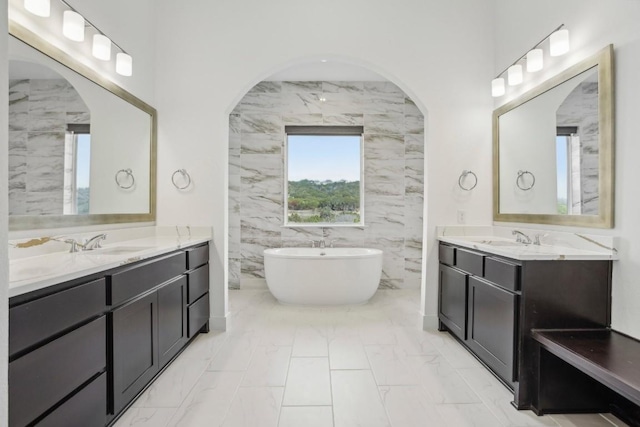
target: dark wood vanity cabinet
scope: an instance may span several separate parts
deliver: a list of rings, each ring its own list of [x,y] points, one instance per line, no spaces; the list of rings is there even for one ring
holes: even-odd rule
[[[440,263],[439,272],[440,276],[439,281],[439,314],[440,322],[446,325],[449,330],[459,338],[463,340],[467,340],[467,303],[468,281],[468,275],[463,272]]]
[[[505,384],[514,391],[514,405],[520,409],[531,409],[531,389],[535,372],[533,356],[534,345],[531,335],[531,329],[595,328],[608,326],[610,322],[611,280],[611,261],[547,260],[522,261],[503,257],[442,242],[439,248],[440,269],[439,288],[439,330],[447,330],[453,335]]]
[[[468,303],[468,334],[466,343],[496,374],[506,382],[512,384],[515,379],[514,365],[515,337],[518,304],[518,295],[502,288],[491,282],[473,276],[469,278]]]
[[[483,253],[445,245],[440,245],[439,314],[440,323],[456,336],[463,342],[488,366],[505,382],[512,384],[514,380],[515,325],[517,320],[518,296],[514,289],[503,288],[504,282],[501,274],[493,274],[489,259]],[[519,266],[510,264],[516,272]]]
[[[31,425],[100,427],[114,422],[116,418],[154,378],[188,343],[198,332],[208,331],[209,301],[208,244],[205,244],[111,270],[31,293],[11,298],[10,306],[9,426]]]

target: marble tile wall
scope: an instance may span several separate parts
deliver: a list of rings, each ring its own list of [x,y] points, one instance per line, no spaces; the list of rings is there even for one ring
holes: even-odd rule
[[[65,159],[65,131],[68,123],[89,123],[89,110],[75,89],[64,79],[32,79],[30,80],[10,80],[9,86],[9,215],[63,214]]]
[[[584,81],[573,90],[558,109],[557,114],[557,126],[578,126],[578,138],[572,140],[572,166],[573,170],[572,189],[573,199],[572,208],[574,214],[597,215],[599,210],[599,129],[598,103],[598,84],[597,75]]]
[[[364,125],[365,228],[327,228],[325,239],[335,241],[335,246],[383,248],[384,258],[381,288],[415,288],[420,287],[422,246],[424,167],[424,117],[410,98],[391,82],[285,81],[264,81],[247,93],[230,116],[229,175],[229,287],[233,289],[249,287],[264,278],[263,257],[262,252],[265,248],[278,247],[307,246],[309,240],[322,238],[322,230],[318,228],[283,228],[284,202],[284,125]]]

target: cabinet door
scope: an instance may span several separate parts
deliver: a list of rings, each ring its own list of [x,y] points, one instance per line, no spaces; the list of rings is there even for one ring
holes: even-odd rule
[[[158,290],[158,342],[160,369],[175,356],[186,343],[188,341],[187,334],[187,277],[183,276],[178,279],[164,286]]]
[[[467,275],[460,271],[442,264],[440,264],[439,291],[439,319],[448,329],[462,340],[466,340],[467,290]]]
[[[113,394],[114,413],[116,414],[143,389],[159,370],[157,317],[158,311],[158,292],[154,292],[113,311]]]
[[[509,383],[513,383],[514,379],[515,325],[517,317],[517,306],[518,296],[486,281],[473,277],[469,277],[469,316],[468,345],[496,374]]]

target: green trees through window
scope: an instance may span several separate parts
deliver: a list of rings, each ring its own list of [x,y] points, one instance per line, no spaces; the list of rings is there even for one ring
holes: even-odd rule
[[[287,172],[288,182],[286,187],[287,199],[286,215],[287,223],[342,224],[360,225],[362,223],[361,134],[353,135],[321,135],[308,134],[304,135],[287,135]]]

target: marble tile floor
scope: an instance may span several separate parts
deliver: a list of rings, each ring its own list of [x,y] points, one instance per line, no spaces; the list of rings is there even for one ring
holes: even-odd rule
[[[252,290],[229,291],[231,319],[227,332],[214,331],[200,335],[136,401],[115,425],[119,427],[271,427],[414,427],[519,426],[606,427],[627,425],[609,414],[561,415],[538,417],[529,411],[517,411],[510,404],[512,394],[447,333],[420,330],[419,290],[379,290],[369,303],[357,306],[337,307],[299,307],[280,305],[268,291]]]

